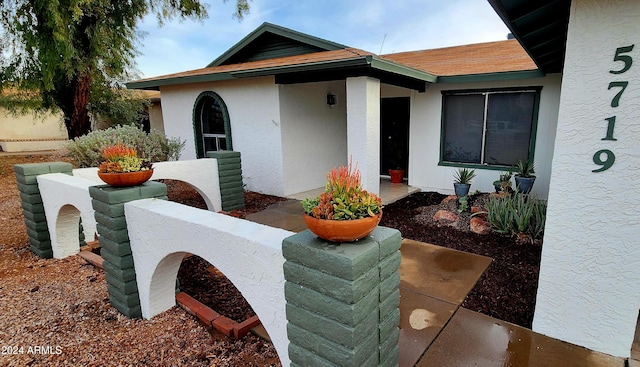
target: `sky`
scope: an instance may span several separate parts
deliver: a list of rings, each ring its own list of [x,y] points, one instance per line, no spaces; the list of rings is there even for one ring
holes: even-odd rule
[[[202,68],[218,57],[263,23],[268,22],[327,40],[378,54],[385,54],[436,48],[506,39],[509,30],[504,24],[486,0],[257,0],[250,0],[250,12],[241,22],[233,17],[235,0],[207,0],[209,17],[203,21],[187,20],[168,20],[161,28],[154,16],[147,16],[139,25],[139,30],[145,33],[136,63],[142,77],[149,77]]]

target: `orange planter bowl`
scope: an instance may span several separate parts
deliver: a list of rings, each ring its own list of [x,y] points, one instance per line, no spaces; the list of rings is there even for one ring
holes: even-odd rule
[[[312,217],[305,213],[303,216],[305,222],[310,231],[320,238],[332,242],[352,242],[364,238],[372,232],[381,220],[382,212],[379,212],[376,216],[353,220],[335,220],[319,219]]]
[[[148,170],[145,170],[133,172],[113,173],[107,173],[97,172],[100,179],[109,185],[115,187],[125,187],[136,186],[141,184],[149,180],[153,174],[153,170],[152,169]]]

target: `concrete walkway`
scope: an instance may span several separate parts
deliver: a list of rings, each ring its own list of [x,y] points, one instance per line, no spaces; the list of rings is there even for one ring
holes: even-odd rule
[[[489,258],[403,238],[401,249],[400,319],[399,362],[400,367],[464,367],[468,366],[489,367],[507,366],[518,367],[548,366],[579,367],[625,367],[625,360],[595,352],[538,334],[530,330],[460,307],[466,296],[493,260]],[[262,212],[247,215],[248,220],[297,232],[307,229],[302,218],[302,209],[298,200],[291,199],[274,204]]]

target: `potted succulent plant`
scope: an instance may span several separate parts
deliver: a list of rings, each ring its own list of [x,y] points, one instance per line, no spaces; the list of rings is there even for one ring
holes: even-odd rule
[[[103,161],[99,166],[98,175],[103,181],[111,186],[120,187],[133,186],[141,184],[150,179],[153,173],[152,165],[148,160],[138,157],[137,152],[134,148],[128,147],[118,142],[118,145],[105,147],[101,152]]]
[[[524,161],[520,160],[517,165],[517,171],[515,177],[516,187],[518,191],[526,194],[530,192],[537,176],[534,175],[535,171],[535,167],[534,162],[528,160]]]
[[[511,172],[503,172],[505,173],[500,173],[499,178],[500,179],[493,182],[493,183],[496,193],[498,193],[502,191],[508,193],[509,193],[513,192],[511,180],[512,176],[513,178],[513,173]]]
[[[302,204],[305,213],[303,215],[306,224],[315,235],[323,239],[333,242],[352,242],[367,236],[378,224],[382,215],[382,200],[375,194],[362,189],[360,172],[350,164],[349,167],[343,167],[335,168],[328,173],[324,192],[319,197],[303,199]]]
[[[459,168],[454,174],[454,188],[456,196],[461,197],[466,196],[470,190],[471,182],[476,176],[475,170],[467,168]]]

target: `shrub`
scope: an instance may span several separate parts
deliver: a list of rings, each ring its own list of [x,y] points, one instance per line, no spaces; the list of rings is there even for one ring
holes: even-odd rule
[[[542,200],[538,199],[532,194],[514,193],[510,195],[498,196],[491,197],[486,205],[488,214],[487,219],[495,232],[506,234],[523,234],[528,235],[531,239],[536,240],[542,239],[546,217],[546,203]]]
[[[102,161],[102,150],[106,147],[121,144],[131,147],[137,151],[140,157],[152,162],[172,160],[177,160],[184,146],[185,142],[175,138],[168,139],[161,133],[157,131],[152,131],[148,134],[133,125],[111,127],[105,130],[100,130],[94,131],[86,135],[76,138],[67,145],[68,155],[73,162],[78,167],[97,167]]]

